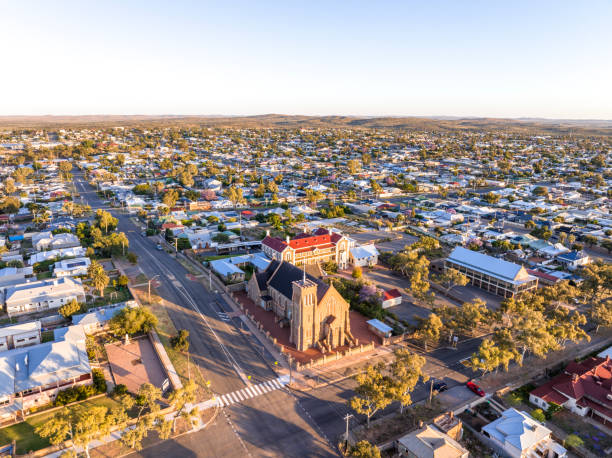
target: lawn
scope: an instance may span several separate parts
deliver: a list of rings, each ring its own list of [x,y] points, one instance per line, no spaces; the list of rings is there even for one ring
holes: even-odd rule
[[[42,280],[52,278],[52,272],[48,271],[44,271],[46,272],[43,272],[36,274],[37,278],[37,280]]]
[[[109,285],[105,288],[104,293],[104,297],[98,297],[94,302],[93,306],[97,307],[105,305],[123,302],[133,299],[128,289],[124,287],[114,287]]]
[[[14,440],[16,441],[17,449],[17,454],[24,454],[44,448],[50,445],[48,440],[39,436],[34,432],[35,428],[44,423],[56,413],[54,412],[47,412],[32,416],[24,422],[0,429],[0,444],[7,444]],[[102,405],[111,408],[119,404],[109,397],[104,396],[99,398],[83,401],[81,405],[89,407]]]
[[[47,331],[43,331],[42,334],[42,343],[54,341],[54,332],[51,330]]]

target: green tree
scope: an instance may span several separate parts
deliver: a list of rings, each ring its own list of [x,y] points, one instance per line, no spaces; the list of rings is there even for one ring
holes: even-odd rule
[[[439,316],[432,312],[427,318],[416,317],[418,322],[417,329],[414,334],[415,337],[423,343],[426,352],[429,344],[435,345],[439,340],[443,328],[443,324]]]
[[[353,269],[351,276],[356,279],[360,279],[362,276],[362,271],[361,267],[357,266]]]
[[[59,312],[63,317],[67,318],[81,311],[82,305],[74,298],[59,308]]]
[[[148,333],[156,326],[158,322],[157,318],[148,308],[140,307],[125,307],[110,320],[110,328],[114,335],[121,337],[126,334],[131,335],[141,332]]]
[[[349,455],[350,457],[359,458],[380,458],[381,456],[380,450],[374,445],[370,444],[367,440],[363,440],[358,442],[350,448]]]
[[[410,405],[412,402],[410,394],[420,380],[424,382],[428,381],[428,376],[423,373],[423,368],[426,362],[425,358],[409,351],[405,349],[399,349],[394,351],[395,359],[391,366],[392,382],[390,388],[390,394],[393,399],[400,402],[400,412],[403,412],[404,407]]]
[[[91,263],[87,271],[88,277],[91,281],[94,288],[98,290],[100,296],[103,297],[104,295],[104,290],[109,282],[109,278],[105,272],[101,264],[94,260]]]
[[[390,392],[391,384],[389,379],[383,375],[384,366],[383,362],[376,365],[368,365],[363,373],[356,375],[355,379],[359,386],[355,389],[356,395],[349,402],[349,406],[358,413],[366,416],[367,420],[367,426],[369,429],[371,417],[378,411],[389,405],[392,401],[392,397]]]
[[[467,285],[469,281],[467,277],[456,269],[450,268],[447,268],[443,274],[437,276],[436,281],[442,285],[445,289],[445,293],[448,295],[453,288],[457,286],[463,286]]]
[[[597,333],[600,327],[608,328],[612,326],[612,301],[602,301],[594,304],[591,308],[590,312],[590,316],[593,321],[596,325],[595,333]]]
[[[96,224],[99,228],[104,228],[105,233],[108,234],[109,226],[111,231],[117,226],[118,220],[112,216],[112,214],[104,210],[98,209],[95,216]]]
[[[176,390],[171,393],[168,401],[174,409],[174,416],[172,422],[172,429],[176,431],[176,420],[180,417],[184,418],[189,422],[197,416],[198,414],[197,408],[191,408],[196,399],[196,392],[197,386],[194,381],[188,380],[180,389]]]

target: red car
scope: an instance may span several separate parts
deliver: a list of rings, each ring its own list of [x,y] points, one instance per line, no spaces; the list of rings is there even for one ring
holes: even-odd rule
[[[470,381],[471,382],[467,382],[466,385],[470,390],[476,394],[481,397],[483,397],[485,396],[485,392],[476,384]]]

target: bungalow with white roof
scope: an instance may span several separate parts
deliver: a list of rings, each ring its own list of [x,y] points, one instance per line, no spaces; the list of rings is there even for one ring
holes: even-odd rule
[[[9,317],[57,308],[75,299],[79,302],[85,302],[85,293],[81,281],[70,277],[62,277],[53,279],[37,281],[23,284],[8,288],[5,293],[5,303],[6,311]]]
[[[567,451],[559,444],[552,439],[552,431],[541,424],[524,412],[511,408],[502,413],[501,417],[483,427],[482,432],[496,446],[512,458],[534,457],[557,458],[563,458],[567,456]]]

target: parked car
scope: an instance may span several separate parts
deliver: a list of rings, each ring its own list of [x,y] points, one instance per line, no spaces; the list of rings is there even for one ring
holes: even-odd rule
[[[160,252],[163,248],[161,244],[158,244],[157,246],[157,250],[160,250]]]
[[[481,397],[483,397],[485,396],[485,392],[476,384],[475,383],[470,381],[471,382],[467,382],[466,385],[470,390],[476,394]]]
[[[433,385],[433,390],[438,392],[439,393],[447,390],[448,388],[447,384],[445,382],[441,381],[435,381]]]

